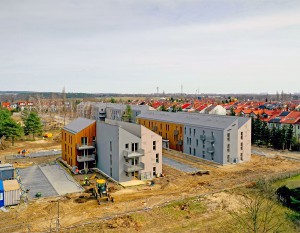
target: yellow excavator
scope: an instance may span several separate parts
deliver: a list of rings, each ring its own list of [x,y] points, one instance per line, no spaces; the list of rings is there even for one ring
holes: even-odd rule
[[[100,205],[102,201],[111,201],[113,202],[114,200],[110,195],[108,192],[108,183],[103,179],[98,179],[97,181],[96,179],[95,187],[93,189],[93,194],[96,198],[98,202],[99,206]]]

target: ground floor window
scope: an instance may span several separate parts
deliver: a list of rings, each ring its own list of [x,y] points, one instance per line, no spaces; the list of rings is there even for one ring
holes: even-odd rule
[[[153,167],[153,176],[156,176],[156,167]]]

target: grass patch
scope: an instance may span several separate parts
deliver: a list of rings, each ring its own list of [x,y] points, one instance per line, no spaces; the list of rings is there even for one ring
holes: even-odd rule
[[[285,185],[289,188],[292,189],[299,187],[300,187],[300,175],[296,175],[296,176],[289,178],[281,180],[279,180],[273,183],[273,186],[278,188]]]

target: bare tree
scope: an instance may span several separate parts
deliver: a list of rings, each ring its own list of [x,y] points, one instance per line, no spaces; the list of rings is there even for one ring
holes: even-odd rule
[[[271,185],[264,181],[258,183],[258,187],[255,189],[248,190],[239,195],[239,199],[241,206],[240,210],[235,210],[229,212],[235,221],[234,228],[233,226],[235,232],[252,233],[266,233],[281,232],[284,225],[284,216],[280,216],[279,205],[275,197],[275,191],[271,187]]]

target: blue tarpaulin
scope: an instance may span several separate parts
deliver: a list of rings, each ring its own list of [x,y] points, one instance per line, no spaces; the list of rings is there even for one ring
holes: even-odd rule
[[[4,205],[4,191],[3,182],[4,181],[0,180],[0,207],[3,207]]]

